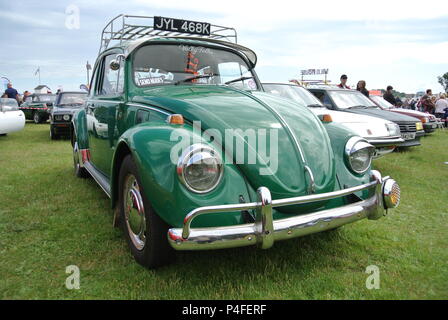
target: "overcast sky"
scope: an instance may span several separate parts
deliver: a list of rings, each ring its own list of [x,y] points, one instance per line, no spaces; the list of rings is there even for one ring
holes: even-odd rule
[[[258,55],[257,73],[262,81],[286,81],[293,78],[299,78],[301,69],[329,68],[329,80],[337,83],[342,72],[348,75],[350,85],[355,85],[358,80],[366,80],[368,89],[384,88],[390,84],[397,90],[411,93],[431,88],[436,92],[443,90],[436,80],[438,76],[448,71],[448,1],[431,0],[419,1],[356,1],[350,0],[334,1],[313,0],[301,1],[255,1],[229,0],[221,1],[137,0],[115,1],[96,0],[50,1],[10,1],[0,0],[0,76],[6,76],[20,92],[33,89],[38,83],[38,76],[33,74],[40,67],[42,84],[46,84],[55,92],[60,85],[66,90],[78,89],[80,84],[86,82],[86,60],[93,65],[98,51],[101,31],[107,22],[120,13],[155,16],[156,15],[200,21],[237,28],[239,43],[253,49]],[[73,22],[73,15],[79,9],[79,29]]]

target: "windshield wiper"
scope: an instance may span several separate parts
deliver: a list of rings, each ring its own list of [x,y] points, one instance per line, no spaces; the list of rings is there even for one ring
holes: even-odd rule
[[[180,83],[189,82],[190,82],[197,79],[213,77],[214,76],[216,76],[216,74],[208,74],[206,75],[199,75],[192,77],[181,80],[175,82],[174,85],[179,85]]]
[[[367,106],[361,105],[354,105],[356,106],[352,106],[347,109],[361,108],[364,108],[362,109],[367,108]]]
[[[241,77],[236,79],[225,82],[226,86],[227,85],[231,83],[234,83],[235,82],[247,80],[253,78],[253,76],[244,76],[246,77]]]
[[[325,107],[319,104],[310,104],[306,106],[309,107],[317,107],[321,108]]]

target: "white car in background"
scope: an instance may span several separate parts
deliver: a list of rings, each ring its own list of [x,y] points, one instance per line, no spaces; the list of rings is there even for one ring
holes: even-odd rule
[[[375,159],[393,151],[399,144],[405,142],[401,137],[400,129],[398,125],[390,121],[375,117],[344,112],[327,109],[313,94],[303,87],[296,84],[288,83],[262,83],[264,91],[287,99],[293,100],[300,104],[308,107],[316,116],[330,115],[333,122],[339,123],[367,140],[367,142],[375,146]]]
[[[6,135],[6,134],[22,130],[25,125],[25,117],[24,112],[20,110],[17,102],[15,99],[5,98],[0,98],[0,135]]]

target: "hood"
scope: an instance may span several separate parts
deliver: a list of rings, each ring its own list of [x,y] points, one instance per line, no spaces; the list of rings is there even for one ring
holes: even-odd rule
[[[389,111],[407,115],[413,117],[420,119],[424,117],[431,119],[432,117],[432,115],[425,113],[413,110],[407,109],[401,109],[398,108],[394,109],[390,109]]]
[[[329,114],[332,118],[333,122],[340,123],[354,132],[358,135],[365,138],[369,138],[384,137],[391,136],[386,126],[387,123],[391,123],[391,121],[386,120],[376,117],[359,114],[340,111],[331,110],[323,107],[324,108],[310,108],[311,111],[317,115]]]
[[[265,154],[270,156],[271,160],[267,166],[264,162],[269,159],[258,151],[256,142],[251,139],[244,138],[243,134],[237,134],[234,139],[244,144],[246,159],[248,150],[256,150],[258,156],[256,164],[248,164],[246,160],[241,164],[237,164],[255,190],[262,185],[270,189],[273,199],[277,199],[308,194],[309,177],[305,172],[305,164],[310,167],[314,176],[316,188],[316,193],[327,192],[333,190],[335,181],[335,172],[333,154],[328,136],[321,122],[307,108],[262,92],[251,93],[222,86],[206,86],[182,85],[180,86],[164,86],[151,88],[144,91],[144,95],[133,97],[132,101],[153,105],[171,112],[182,114],[188,121],[201,121],[201,130],[212,129],[218,130],[224,139],[226,130],[239,129],[243,132],[253,130],[257,135],[265,129],[267,146]],[[275,146],[269,142],[276,132],[278,137],[278,152],[274,156]],[[231,155],[236,162],[236,153],[234,149]],[[266,170],[269,174],[260,174],[260,169]],[[256,140],[265,145],[257,136]]]
[[[352,113],[365,115],[382,118],[393,122],[416,122],[415,118],[410,116],[405,115],[392,112],[377,108],[353,108],[355,109],[351,109],[347,110],[347,111]]]

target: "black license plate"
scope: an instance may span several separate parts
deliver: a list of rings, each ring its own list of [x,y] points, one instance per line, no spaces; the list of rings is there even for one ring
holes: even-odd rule
[[[153,25],[154,30],[158,30],[185,33],[203,35],[210,35],[210,23],[199,22],[186,20],[169,18],[156,16],[154,18],[154,27]]]

